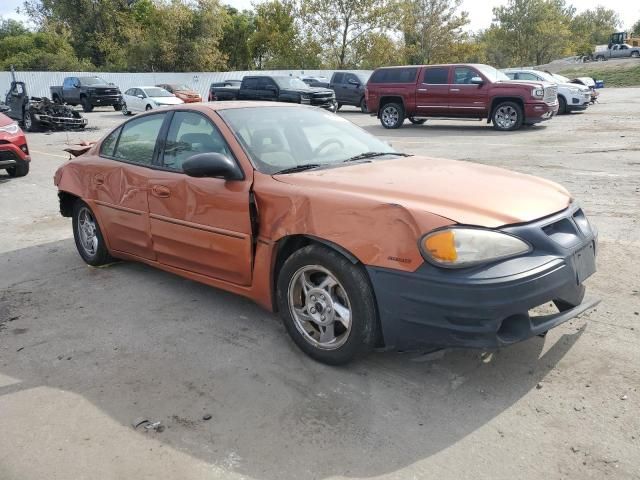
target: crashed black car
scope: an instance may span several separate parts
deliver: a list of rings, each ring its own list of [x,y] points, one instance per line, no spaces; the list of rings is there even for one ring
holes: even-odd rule
[[[30,132],[38,131],[42,129],[53,130],[77,130],[84,129],[87,124],[87,119],[82,117],[80,113],[69,106],[56,104],[45,97],[28,97],[25,83],[15,81],[11,83],[11,89],[7,95],[5,103],[11,109],[4,113],[11,118],[23,124],[24,128]]]

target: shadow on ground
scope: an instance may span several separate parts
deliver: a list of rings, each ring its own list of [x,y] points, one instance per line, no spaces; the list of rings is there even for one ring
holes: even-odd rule
[[[396,471],[446,449],[502,413],[533,389],[569,350],[582,333],[563,336],[542,355],[544,340],[537,338],[492,354],[455,350],[425,357],[380,352],[346,368],[331,368],[312,362],[293,346],[277,318],[244,299],[139,264],[122,262],[98,270],[82,264],[71,239],[0,255],[0,342],[3,346],[0,373],[23,380],[19,385],[0,391],[0,395],[43,385],[80,394],[124,426],[140,416],[164,422],[168,429],[154,435],[160,442],[216,465],[223,465],[250,477],[276,480],[327,477],[338,474],[357,479]],[[201,419],[206,412],[213,416],[208,422]]]

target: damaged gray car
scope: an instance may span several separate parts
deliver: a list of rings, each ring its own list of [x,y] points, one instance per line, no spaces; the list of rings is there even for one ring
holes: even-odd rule
[[[27,131],[32,132],[43,130],[80,130],[85,128],[87,124],[87,119],[82,117],[80,113],[69,106],[56,104],[45,97],[28,97],[25,82],[13,81],[5,102],[9,109],[5,114],[22,124]]]

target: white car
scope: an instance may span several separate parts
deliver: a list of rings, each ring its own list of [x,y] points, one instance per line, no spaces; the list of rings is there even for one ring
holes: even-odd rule
[[[123,115],[129,115],[136,112],[142,112],[165,106],[185,103],[173,94],[162,88],[153,86],[142,86],[130,88],[126,90],[122,97],[123,101],[122,108]]]
[[[510,79],[524,81],[544,81],[554,83],[558,86],[558,97],[559,107],[558,114],[565,114],[574,111],[582,111],[587,109],[591,102],[591,90],[585,86],[572,83],[564,77],[557,75],[535,70],[527,69],[519,69],[511,68],[502,70]]]

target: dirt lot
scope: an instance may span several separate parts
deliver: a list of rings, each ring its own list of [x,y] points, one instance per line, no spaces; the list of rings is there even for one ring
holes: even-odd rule
[[[340,478],[441,479],[640,478],[640,89],[605,89],[600,102],[585,113],[557,118],[546,124],[511,133],[496,133],[483,122],[439,121],[385,132],[375,119],[349,110],[341,114],[402,150],[502,166],[561,182],[573,192],[600,231],[599,272],[588,281],[591,294],[603,298],[598,309],[535,339],[495,352],[449,350],[427,355],[379,353],[346,368],[330,368],[313,362],[296,349],[276,318],[248,301],[132,262],[96,269],[84,265],[74,248],[69,220],[59,216],[52,174],[65,159],[63,144],[81,139],[96,139],[123,117],[104,108],[89,114],[90,128],[82,134],[29,134],[33,171],[21,180],[0,176],[0,480],[83,479],[250,479],[287,480]],[[164,424],[164,432],[134,430],[130,423],[139,416]]]

